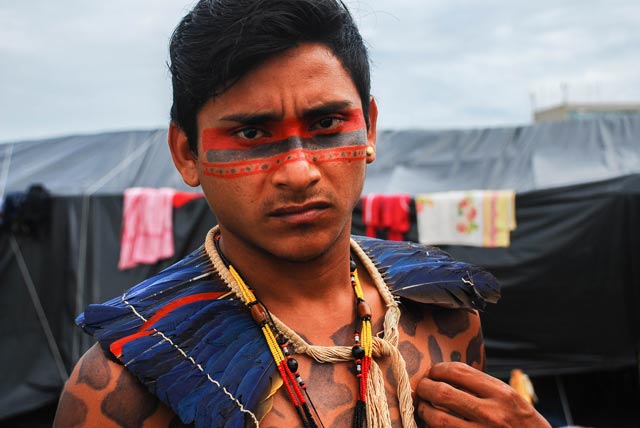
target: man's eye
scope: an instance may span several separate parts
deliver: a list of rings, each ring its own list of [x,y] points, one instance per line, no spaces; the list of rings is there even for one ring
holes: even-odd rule
[[[241,138],[248,140],[253,140],[265,137],[266,136],[265,132],[257,128],[245,128],[236,132],[236,135],[240,137]]]
[[[311,128],[314,130],[330,130],[336,128],[342,124],[343,120],[337,117],[326,117],[317,121]]]

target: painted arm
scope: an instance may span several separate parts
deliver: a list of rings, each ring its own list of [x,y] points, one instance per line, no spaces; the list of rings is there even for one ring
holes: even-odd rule
[[[417,415],[428,427],[503,428],[547,428],[551,425],[536,411],[534,407],[507,384],[485,373],[477,368],[484,368],[484,347],[480,343],[480,364],[473,358],[469,360],[470,353],[461,355],[461,361],[447,361],[434,364],[417,385]],[[474,336],[481,339],[481,328],[479,315],[475,314],[469,317],[468,331],[479,333]],[[449,345],[453,348],[462,347],[454,341]]]
[[[61,394],[54,422],[52,428],[91,428],[96,427],[143,428],[178,428],[184,426],[170,410],[144,389],[137,379],[120,365],[108,359],[98,345],[94,345],[79,361],[75,367]]]

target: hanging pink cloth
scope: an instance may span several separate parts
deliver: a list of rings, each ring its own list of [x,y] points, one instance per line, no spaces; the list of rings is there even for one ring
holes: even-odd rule
[[[175,190],[168,188],[131,188],[124,191],[124,204],[120,256],[118,268],[122,270],[134,267],[140,264],[153,264],[160,260],[172,257],[174,253],[173,226],[172,221]]]
[[[373,194],[369,194],[362,197],[362,216],[365,227],[365,232],[366,236],[375,238],[377,229],[381,227],[382,222],[380,217],[379,202],[382,195]]]

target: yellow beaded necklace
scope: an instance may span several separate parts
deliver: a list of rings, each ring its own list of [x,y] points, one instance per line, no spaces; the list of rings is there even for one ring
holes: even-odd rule
[[[240,275],[224,256],[219,246],[219,234],[213,238],[218,252],[238,286],[243,301],[255,322],[259,325],[282,379],[290,399],[302,421],[305,428],[318,428],[317,417],[320,425],[324,427],[307,391],[306,385],[299,374],[297,360],[291,356],[287,339],[278,330],[273,321],[267,308],[259,301]],[[359,388],[358,396],[355,407],[353,424],[354,428],[363,428],[366,423],[366,410],[367,382],[372,359],[372,343],[371,310],[364,298],[364,294],[358,276],[356,263],[352,259],[350,263],[351,283],[355,293],[356,313],[361,322],[361,330],[354,332],[354,343],[352,351]]]

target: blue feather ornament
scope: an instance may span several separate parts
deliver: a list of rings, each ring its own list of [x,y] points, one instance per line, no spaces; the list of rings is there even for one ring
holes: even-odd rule
[[[91,305],[77,319],[78,324],[97,338],[105,350],[115,349],[121,352],[120,360],[150,391],[171,408],[184,422],[198,428],[252,426],[253,414],[272,387],[272,378],[279,375],[268,347],[260,330],[242,302],[235,298],[212,266],[206,253],[202,247],[181,261],[130,289],[122,296],[100,305]],[[361,237],[353,237],[374,262],[394,295],[419,302],[449,307],[482,308],[485,302],[495,302],[500,297],[496,278],[476,267],[455,260],[440,250],[415,244],[384,241]]]
[[[85,330],[95,335],[107,351],[117,341],[122,344],[121,362],[154,394],[173,409],[186,424],[194,422],[196,427],[243,426],[246,413],[240,412],[240,406],[248,410],[256,408],[260,399],[271,386],[270,378],[276,372],[271,356],[258,327],[240,301],[229,296],[222,299],[189,300],[194,296],[210,293],[227,294],[229,289],[214,271],[204,250],[200,248],[186,258],[155,276],[132,288],[125,295],[101,305],[93,305],[76,320]],[[154,320],[153,325],[145,327],[145,321]]]
[[[500,288],[494,276],[478,267],[453,259],[445,252],[437,248],[406,242],[388,241],[358,236],[353,236],[355,240],[372,260],[395,296],[406,298],[413,301],[451,308],[466,308],[483,310],[487,303],[496,303],[500,296]]]

